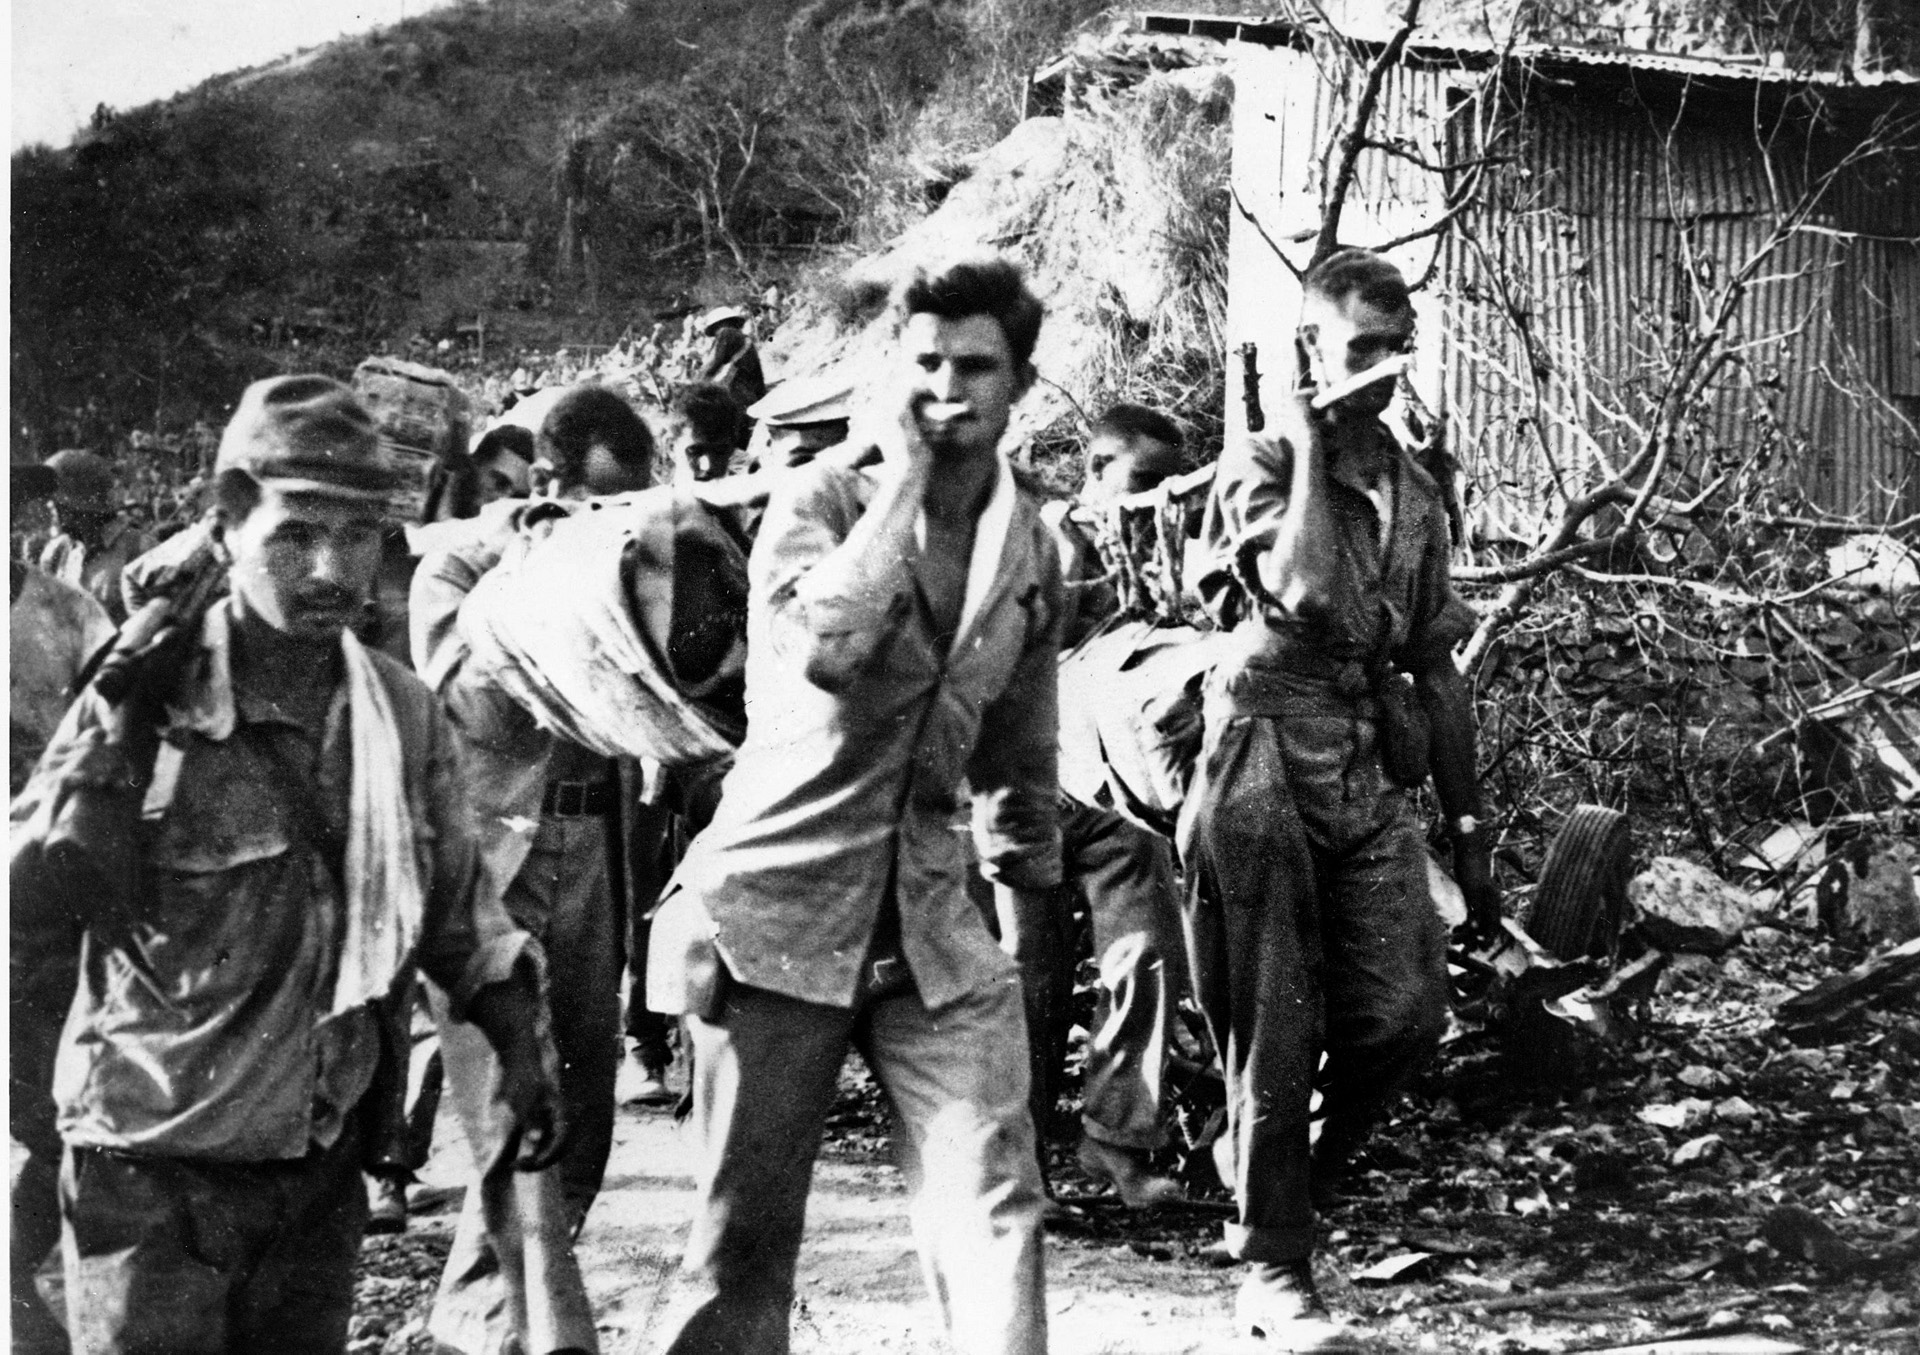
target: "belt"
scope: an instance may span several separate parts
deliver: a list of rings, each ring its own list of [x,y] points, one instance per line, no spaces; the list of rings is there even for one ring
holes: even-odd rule
[[[1354,679],[1365,672],[1358,663],[1337,665],[1331,677],[1304,673],[1293,667],[1249,665],[1224,676],[1220,690],[1237,713],[1281,717],[1289,715],[1334,715],[1362,719],[1378,719],[1381,705],[1370,684],[1362,685]]]
[[[541,815],[555,817],[606,817],[619,808],[619,788],[617,782],[603,781],[588,782],[570,781],[551,781],[546,784],[541,806]]]

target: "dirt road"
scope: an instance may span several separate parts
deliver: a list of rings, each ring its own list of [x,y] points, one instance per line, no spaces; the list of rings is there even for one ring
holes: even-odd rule
[[[934,1355],[943,1349],[912,1246],[899,1174],[880,1155],[836,1141],[816,1171],[792,1325],[796,1355],[848,1355],[855,1352]],[[691,1141],[666,1112],[623,1107],[605,1184],[582,1237],[580,1252],[606,1355],[634,1352],[665,1293],[685,1240],[693,1203]],[[1233,1277],[1192,1260],[1169,1261],[1170,1248],[1143,1246],[1147,1256],[1108,1240],[1053,1238],[1048,1253],[1052,1349],[1060,1355],[1182,1355],[1186,1352],[1239,1350],[1227,1320]],[[446,1118],[417,1193],[418,1214],[404,1240],[376,1240],[386,1278],[427,1268],[403,1263],[399,1254],[442,1255],[456,1209],[463,1149]],[[396,1323],[375,1321],[361,1335],[364,1350],[423,1349],[418,1295],[409,1295]]]

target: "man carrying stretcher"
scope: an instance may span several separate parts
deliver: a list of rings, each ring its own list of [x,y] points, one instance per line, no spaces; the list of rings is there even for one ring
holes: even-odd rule
[[[1422,835],[1407,796],[1431,772],[1454,846],[1456,876],[1477,927],[1498,915],[1477,784],[1470,695],[1451,658],[1472,622],[1448,584],[1449,530],[1438,487],[1396,443],[1381,419],[1415,338],[1407,284],[1394,266],[1368,250],[1340,249],[1307,272],[1298,338],[1299,383],[1264,433],[1229,442],[1217,470],[1203,533],[1210,558],[1198,587],[1228,636],[1206,695],[1206,742],[1181,825],[1193,985],[1227,1074],[1229,1167],[1239,1211],[1227,1247],[1248,1269],[1237,1301],[1238,1324],[1284,1349],[1319,1350],[1342,1339],[1311,1278],[1316,1200],[1325,1201],[1373,1123],[1439,1041],[1448,1005],[1444,933],[1429,896]],[[1324,1096],[1325,1130],[1309,1149],[1309,1104],[1317,1080]]]

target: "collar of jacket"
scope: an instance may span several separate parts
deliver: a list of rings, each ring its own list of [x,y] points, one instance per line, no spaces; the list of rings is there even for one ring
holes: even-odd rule
[[[195,733],[215,742],[230,739],[242,714],[232,675],[232,638],[238,604],[230,593],[211,606],[203,619],[198,651],[166,708],[168,734]],[[257,702],[251,719],[259,718]]]
[[[996,476],[992,493],[976,525],[961,614],[955,633],[956,640],[967,631],[984,607],[991,589],[998,579],[1000,562],[1012,521],[1017,491],[1010,464],[1004,453],[996,453]],[[915,518],[916,545],[924,552],[927,539],[926,515],[923,509]]]

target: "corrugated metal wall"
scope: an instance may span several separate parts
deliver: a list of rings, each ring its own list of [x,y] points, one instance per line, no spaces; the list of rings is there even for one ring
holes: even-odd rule
[[[1453,448],[1467,466],[1483,532],[1526,537],[1554,509],[1559,481],[1585,482],[1599,457],[1617,462],[1639,444],[1673,354],[1720,284],[1770,237],[1775,205],[1795,201],[1858,137],[1859,124],[1809,133],[1808,108],[1682,96],[1623,84],[1509,84],[1505,93],[1519,113],[1515,138],[1494,150],[1516,156],[1483,207],[1463,219],[1436,259],[1430,240],[1396,253],[1411,277],[1433,270],[1422,309],[1421,394],[1447,412]],[[1810,228],[1775,244],[1741,301],[1730,330],[1736,361],[1720,370],[1694,426],[1676,491],[1723,473],[1766,474],[1830,511],[1878,515],[1920,510],[1920,457],[1911,417],[1919,411],[1920,361],[1908,316],[1920,307],[1920,267],[1911,244],[1862,237],[1920,235],[1920,154],[1836,182]],[[1328,148],[1343,127],[1347,95],[1299,52],[1259,50],[1237,75],[1235,186],[1243,202],[1299,264],[1310,246],[1286,239],[1315,223]],[[1374,126],[1381,140],[1401,139],[1431,165],[1479,153],[1473,99],[1486,76],[1406,64],[1389,78]],[[1375,244],[1413,229],[1444,211],[1448,185],[1404,157],[1368,150],[1341,231],[1347,243]],[[1247,221],[1235,219],[1229,328],[1233,343],[1252,337],[1276,355],[1298,306],[1297,285]]]

